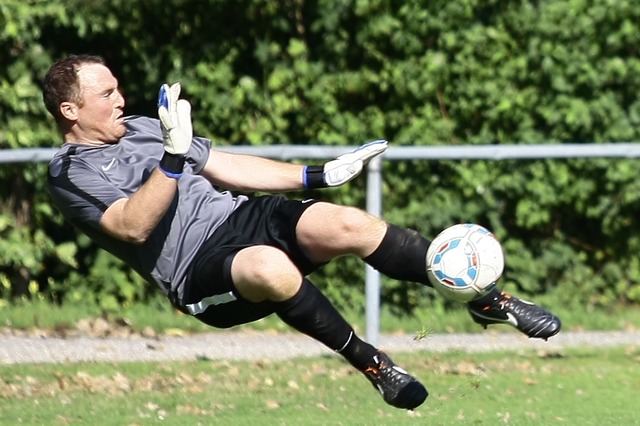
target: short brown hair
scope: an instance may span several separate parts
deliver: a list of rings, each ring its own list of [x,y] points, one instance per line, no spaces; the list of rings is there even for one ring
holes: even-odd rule
[[[77,73],[81,65],[88,64],[97,64],[106,65],[104,59],[99,56],[84,54],[79,55],[71,55],[65,58],[59,60],[53,64],[45,76],[43,84],[43,98],[45,106],[59,125],[64,121],[59,108],[61,103],[68,101],[79,103],[81,98],[80,93],[79,81]]]

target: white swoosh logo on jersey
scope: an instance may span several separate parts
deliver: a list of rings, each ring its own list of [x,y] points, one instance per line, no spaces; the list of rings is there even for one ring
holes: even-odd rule
[[[106,166],[101,166],[102,170],[105,171],[105,172],[110,170],[116,162],[116,159],[114,158],[112,158],[111,162]]]

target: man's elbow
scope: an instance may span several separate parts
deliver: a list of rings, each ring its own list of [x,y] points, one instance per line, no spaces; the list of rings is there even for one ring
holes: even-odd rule
[[[127,242],[138,245],[141,245],[147,242],[152,232],[145,230],[136,229],[131,231],[127,232],[123,239]]]
[[[113,229],[103,228],[107,233],[116,238],[124,242],[139,245],[143,245],[149,238],[152,232],[138,227],[124,227],[124,226],[117,229]]]

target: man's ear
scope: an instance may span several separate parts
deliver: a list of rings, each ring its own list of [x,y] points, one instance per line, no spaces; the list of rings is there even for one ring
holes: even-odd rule
[[[72,121],[76,121],[78,117],[78,107],[75,103],[69,102],[62,102],[60,105],[60,112],[63,117],[68,120]]]

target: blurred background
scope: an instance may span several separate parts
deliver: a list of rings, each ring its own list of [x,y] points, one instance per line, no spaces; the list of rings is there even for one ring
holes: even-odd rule
[[[181,81],[184,95],[193,105],[194,131],[219,145],[354,145],[384,137],[394,146],[534,144],[596,144],[640,141],[640,10],[634,2],[622,0],[519,1],[263,0],[1,0],[0,5],[0,150],[60,146],[61,139],[41,100],[41,81],[53,61],[74,52],[103,55],[116,76],[127,102],[126,113],[156,116],[156,95],[161,83]],[[383,218],[432,236],[455,222],[477,222],[492,230],[503,243],[507,264],[502,287],[575,316],[636,312],[640,306],[640,220],[640,183],[636,159],[591,158],[587,159],[384,161]],[[80,306],[106,316],[134,306],[167,306],[159,291],[66,224],[51,204],[45,189],[46,162],[0,163],[0,313],[31,303],[62,307]],[[356,316],[363,312],[364,267],[358,259],[344,258],[326,267],[313,278],[337,305]],[[381,299],[386,314],[399,319],[421,312],[439,312],[449,304],[428,288],[383,279]],[[363,177],[342,188],[313,192],[312,196],[364,208],[366,181]],[[309,193],[289,195],[308,198]]]

